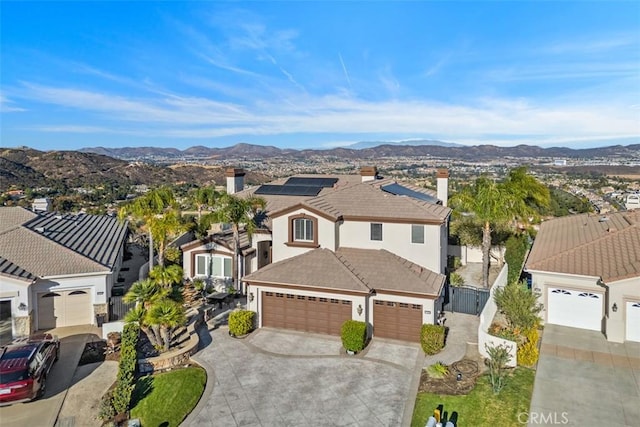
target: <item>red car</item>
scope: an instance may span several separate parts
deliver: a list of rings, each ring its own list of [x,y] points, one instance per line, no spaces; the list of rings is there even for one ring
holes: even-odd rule
[[[50,334],[33,335],[28,338],[19,339],[0,349],[0,406],[33,400],[45,394],[47,376],[52,366],[59,356],[59,341],[57,337]]]

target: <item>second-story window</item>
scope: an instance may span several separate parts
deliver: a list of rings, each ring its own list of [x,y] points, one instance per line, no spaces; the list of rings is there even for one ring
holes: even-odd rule
[[[411,226],[411,243],[418,244],[424,244],[425,242],[425,229],[424,225],[415,225],[415,224]]]
[[[382,224],[380,223],[371,223],[370,226],[370,239],[373,241],[381,241],[383,240],[382,235]]]
[[[314,242],[314,233],[313,220],[306,218],[299,218],[294,220],[293,229],[294,227],[294,241]]]

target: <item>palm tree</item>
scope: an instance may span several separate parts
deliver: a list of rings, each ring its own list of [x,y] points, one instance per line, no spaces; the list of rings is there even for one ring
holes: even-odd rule
[[[234,288],[239,291],[240,287],[239,269],[240,258],[240,228],[242,224],[246,232],[250,238],[258,227],[257,216],[261,209],[265,208],[266,202],[263,198],[255,197],[241,198],[234,195],[226,194],[221,197],[219,208],[213,213],[216,220],[223,223],[231,224],[233,233],[234,251],[233,273],[234,283]]]
[[[137,305],[125,315],[125,322],[135,322],[139,325],[141,330],[146,334],[149,340],[154,347],[154,348],[158,348],[162,346],[162,342],[157,339],[156,334],[155,334],[147,320],[148,318],[148,310],[142,305]]]
[[[129,290],[124,296],[123,300],[128,303],[135,302],[137,306],[141,306],[145,309],[147,309],[156,302],[167,297],[167,290],[161,286],[153,279],[148,278],[143,280],[134,282]]]
[[[149,276],[154,282],[167,290],[171,290],[172,286],[181,283],[183,276],[183,268],[177,265],[173,265],[165,266],[159,265],[150,270]]]
[[[186,318],[182,306],[174,301],[166,299],[154,305],[149,310],[146,317],[147,322],[152,325],[152,330],[157,334],[156,337],[162,344],[164,351],[168,351],[170,346],[173,332],[177,328],[186,324]]]
[[[162,264],[164,260],[164,247],[166,243],[168,231],[177,231],[175,217],[176,219],[176,213],[170,214],[170,219],[164,219],[163,215],[171,210],[177,209],[177,205],[173,193],[169,188],[163,187],[149,192],[121,208],[118,213],[119,218],[123,220],[128,217],[134,218],[137,222],[140,229],[148,234],[149,244],[149,268],[153,268],[154,248],[154,238],[160,238],[161,242],[161,251],[159,251],[159,263]]]
[[[214,188],[210,187],[198,187],[193,191],[192,196],[198,212],[198,221],[200,221],[202,217],[202,211],[207,208],[214,206],[219,196],[220,196],[218,192],[216,192]]]
[[[480,177],[471,185],[466,187],[451,198],[451,206],[455,209],[473,214],[476,220],[482,224],[482,232],[483,286],[488,289],[489,283],[489,274],[491,241],[491,233],[498,226],[503,225],[518,216],[524,217],[528,215],[534,215],[536,211],[536,206],[543,206],[549,203],[549,193],[544,186],[531,176],[527,175],[526,169],[519,168],[512,170],[505,182],[499,183],[485,176]]]

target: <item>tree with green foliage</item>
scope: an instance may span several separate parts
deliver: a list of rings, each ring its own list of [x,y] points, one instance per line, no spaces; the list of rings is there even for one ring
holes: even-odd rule
[[[507,375],[507,365],[511,359],[510,348],[504,345],[492,346],[484,345],[489,356],[487,361],[489,368],[489,376],[493,391],[496,394],[500,393],[505,384],[505,380]]]
[[[194,189],[189,193],[195,205],[198,212],[198,221],[202,220],[202,214],[203,210],[210,208],[215,206],[218,199],[220,195],[214,188],[208,186],[204,187],[199,187]]]
[[[483,286],[488,289],[489,283],[490,254],[492,242],[492,232],[497,228],[518,218],[527,221],[529,217],[536,216],[538,207],[548,204],[549,194],[547,189],[533,177],[526,174],[526,168],[516,168],[510,172],[505,182],[498,182],[486,176],[482,176],[476,179],[474,183],[465,187],[451,198],[450,204],[459,214],[467,213],[473,216],[473,220],[479,222],[482,227],[482,260]]]
[[[186,324],[186,318],[183,307],[177,302],[168,299],[164,299],[149,308],[146,318],[148,325],[149,323],[157,341],[161,343],[164,351],[168,351],[171,343],[173,333],[177,328]]]
[[[240,229],[242,226],[250,238],[259,226],[259,219],[261,212],[266,206],[266,202],[263,198],[255,197],[242,198],[235,195],[225,194],[219,200],[220,203],[216,211],[212,213],[213,218],[218,222],[230,224],[233,232],[234,259],[233,266],[234,289],[240,290],[239,264],[241,259],[240,254]]]
[[[176,265],[172,265],[166,266],[159,265],[150,270],[149,276],[153,281],[161,286],[166,289],[171,289],[174,285],[178,285],[182,282],[183,276],[183,270],[180,266]]]
[[[494,298],[499,311],[503,313],[511,329],[519,333],[537,327],[540,321],[539,314],[543,308],[537,301],[538,296],[529,290],[526,282],[512,282],[501,288],[495,290]]]

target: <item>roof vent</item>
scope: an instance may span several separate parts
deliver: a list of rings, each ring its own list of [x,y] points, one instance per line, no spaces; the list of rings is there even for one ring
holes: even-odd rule
[[[609,221],[609,217],[605,216],[602,216],[599,218],[599,222],[602,222]]]
[[[35,230],[40,233],[44,233],[45,232],[45,228],[43,227],[35,227]]]

